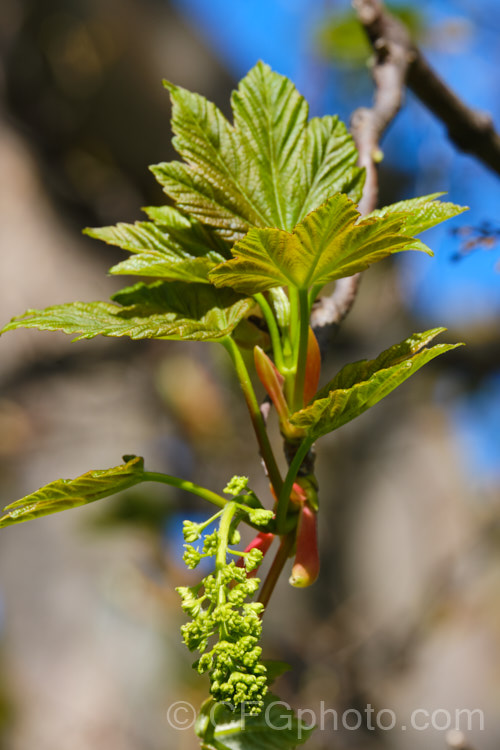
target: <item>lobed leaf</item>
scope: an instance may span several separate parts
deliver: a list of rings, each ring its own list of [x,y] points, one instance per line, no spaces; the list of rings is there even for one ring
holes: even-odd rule
[[[357,152],[352,137],[336,115],[310,119],[305,140],[302,161],[305,178],[303,182],[296,180],[295,185],[299,197],[295,200],[301,209],[293,216],[292,227],[302,220],[313,210],[322,204],[332,195],[338,192],[343,192],[356,204],[361,200],[365,179],[365,171],[355,166],[357,159]]]
[[[188,250],[190,254],[197,256],[205,254],[208,249],[223,257],[230,257],[230,250],[228,245],[212,228],[202,224],[194,218],[183,214],[173,207],[164,205],[157,207],[146,207],[142,209],[150,219],[166,231],[177,244]]]
[[[195,725],[195,730],[202,743],[201,747],[205,750],[292,750],[307,741],[314,729],[296,717],[289,705],[270,693],[264,699],[264,705],[261,713],[256,716],[245,715],[244,710],[232,711],[222,703],[217,704],[212,700],[208,700],[203,705]]]
[[[414,240],[408,238],[404,232],[405,214],[391,213],[383,217],[360,220],[360,215],[350,198],[338,192],[299,223],[291,233],[280,229],[253,229],[240,241],[235,244],[232,250],[234,258],[211,271],[209,277],[216,286],[229,286],[242,293],[253,294],[278,286],[291,286],[301,289],[324,285],[329,282],[364,270],[370,265],[394,253],[414,248]],[[433,254],[421,242],[419,248]]]
[[[440,192],[398,202],[373,211],[365,218],[381,218],[395,213],[399,215],[403,214],[407,217],[401,231],[407,236],[412,237],[431,228],[444,221],[468,210],[468,207],[461,206],[448,202],[443,202],[436,199],[445,193]],[[416,240],[412,249],[422,249],[420,241]]]
[[[364,170],[356,167],[357,153],[353,140],[337,117],[314,118],[308,122],[308,104],[288,79],[275,73],[260,61],[240,83],[231,100],[234,117],[234,127],[229,123],[215,105],[199,95],[165,82],[172,98],[172,125],[175,135],[173,145],[186,162],[161,163],[151,169],[166,192],[181,209],[205,224],[213,226],[222,236],[231,241],[240,240],[251,227],[274,226],[290,230],[310,211],[335,192],[344,190],[355,200],[359,201],[364,181]]]
[[[75,479],[61,479],[54,481],[31,494],[9,505],[3,510],[7,512],[0,518],[0,528],[23,522],[68,509],[79,507],[116,493],[144,481],[144,463],[142,458],[133,456],[123,458],[127,462],[111,469],[90,471]]]
[[[160,339],[214,341],[229,335],[250,310],[253,304],[252,300],[243,298],[229,290],[219,290],[205,284],[160,281],[149,285],[141,283],[118,292],[113,298],[118,304],[102,302],[77,302],[53,306],[42,310],[29,310],[23,315],[13,319],[1,332],[21,328],[34,328],[53,331],[60,330],[70,334],[79,334],[74,341],[101,335],[115,337],[127,336],[133,339],[156,338]]]
[[[303,409],[292,415],[290,420],[295,426],[303,429],[306,435],[313,441],[347,423],[377,403],[400,385],[425,364],[440,355],[462,344],[441,344],[428,348],[424,348],[434,337],[446,329],[438,328],[411,337],[381,353],[375,360],[366,360],[346,365],[317,395],[316,399]]]
[[[209,270],[224,260],[227,250],[224,243],[212,232],[195,220],[187,218],[171,207],[156,208],[144,209],[151,214],[153,221],[139,222],[132,224],[120,223],[115,226],[85,229],[85,234],[133,253],[130,258],[112,267],[109,273],[155,277],[164,279],[206,283]]]

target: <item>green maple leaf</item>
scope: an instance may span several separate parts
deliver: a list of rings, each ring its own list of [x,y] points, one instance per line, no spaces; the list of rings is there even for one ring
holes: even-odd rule
[[[375,210],[368,214],[365,218],[376,218],[387,217],[391,214],[397,214],[406,216],[402,231],[405,235],[412,237],[433,227],[445,220],[453,217],[469,209],[468,207],[456,205],[452,203],[436,200],[445,193],[440,192],[432,194],[398,202]],[[423,250],[421,241],[416,238],[412,247],[407,249]]]
[[[374,360],[365,360],[346,365],[316,396],[314,401],[290,417],[291,423],[304,430],[306,436],[313,441],[347,423],[377,403],[394,390],[424,365],[436,357],[462,344],[440,344],[427,349],[425,345],[446,328],[437,328],[426,332],[416,334],[383,352]]]
[[[77,302],[53,306],[42,310],[29,310],[23,315],[13,319],[1,332],[21,328],[31,328],[77,334],[75,341],[100,335],[114,337],[126,336],[135,339],[154,338],[180,340],[216,341],[229,335],[254,306],[252,300],[240,296],[229,290],[218,290],[206,284],[175,282],[156,282],[149,285],[141,283],[118,292],[111,298],[120,304],[101,302]]]
[[[252,227],[274,226],[290,230],[308,213],[335,192],[344,191],[356,201],[360,198],[364,180],[364,170],[356,167],[357,153],[353,140],[337,117],[314,118],[308,121],[308,104],[288,79],[275,73],[260,61],[240,83],[231,100],[235,125],[229,123],[215,105],[201,96],[166,82],[172,101],[172,127],[175,133],[174,146],[185,161],[157,164],[152,170],[166,192],[182,210],[204,223],[212,226],[224,237],[231,241],[239,239]]]
[[[345,194],[337,193],[312,212],[290,232],[275,228],[253,229],[232,248],[233,259],[217,266],[208,276],[216,286],[229,286],[242,293],[253,294],[279,286],[291,286],[299,289],[320,288],[331,281],[357,273],[394,253],[409,250],[421,250],[432,255],[432,251],[420,241],[410,237],[413,231],[419,232],[464,210],[452,204],[431,203],[426,198],[386,207],[381,213],[362,219],[354,204]],[[405,208],[407,203],[418,204],[418,210]],[[432,206],[432,213],[427,219],[428,203]]]
[[[126,463],[110,469],[90,471],[75,479],[61,479],[54,481],[25,497],[7,506],[4,510],[4,515],[0,517],[0,528],[30,520],[65,510],[82,506],[114,494],[144,481],[144,463],[141,457],[124,457]]]
[[[202,742],[201,747],[205,750],[292,750],[307,741],[314,729],[296,717],[291,707],[270,692],[264,699],[264,705],[260,714],[256,716],[245,715],[243,705],[241,710],[232,711],[222,703],[216,704],[213,699],[206,701],[202,707],[195,726],[195,731]]]
[[[224,260],[228,252],[226,244],[215,235],[212,231],[195,220],[184,216],[173,208],[166,206],[143,209],[154,220],[139,222],[132,224],[120,223],[115,226],[88,229],[84,232],[92,237],[127,250],[132,254],[130,258],[112,267],[109,273],[154,277],[171,280],[207,283],[208,271]]]

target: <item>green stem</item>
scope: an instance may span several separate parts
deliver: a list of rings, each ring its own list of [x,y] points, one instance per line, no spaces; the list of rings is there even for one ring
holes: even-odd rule
[[[230,355],[236,370],[239,381],[244,394],[254,429],[260,449],[261,455],[266,467],[270,481],[273,487],[276,496],[279,496],[283,482],[269,439],[265,425],[245,363],[238,347],[232,338],[226,337],[221,341]]]
[[[290,340],[293,348],[295,349],[295,343],[297,338],[298,320],[298,296],[296,287],[292,286],[288,286],[288,292],[290,304],[290,323],[289,327],[290,335]]]
[[[312,287],[309,293],[309,306],[311,310],[312,306],[316,299],[319,293],[323,287],[323,285],[317,285]]]
[[[296,411],[303,407],[303,399],[306,368],[309,332],[309,302],[307,289],[300,289],[298,293],[299,297],[299,313],[300,317],[299,324],[299,344],[298,348],[293,409]]]
[[[285,379],[284,391],[286,399],[291,408],[293,404],[295,387],[295,379],[297,360],[297,348],[296,344],[298,331],[298,306],[297,289],[292,286],[288,287],[289,311],[289,322],[286,330],[283,330],[283,338],[282,345],[285,367],[284,375]]]
[[[292,491],[293,485],[299,470],[313,442],[310,438],[304,438],[299,447],[291,463],[280,493],[278,497],[278,502],[276,512],[276,520],[277,530],[279,534],[285,533],[287,515],[289,500]]]
[[[229,501],[214,492],[187,480],[180,479],[180,478],[165,474],[156,472],[144,472],[144,481],[150,481],[162,483],[187,491],[204,499],[221,508],[225,508]]]
[[[224,511],[226,506],[227,506],[227,502],[225,507],[204,522],[200,524],[199,523],[199,527],[200,531],[203,531],[218,518],[219,518]]]
[[[271,340],[275,362],[276,366],[280,372],[284,369],[284,362],[280,335],[275,316],[271,307],[264,295],[262,293],[258,293],[254,295],[254,297],[260,307],[267,325]]]
[[[220,521],[218,533],[218,544],[215,565],[217,571],[222,570],[226,565],[227,550],[229,542],[229,533],[232,520],[237,511],[237,504],[232,501],[228,501],[224,510]]]
[[[226,602],[226,588],[223,583],[223,571],[227,562],[227,550],[229,542],[229,534],[232,520],[237,510],[237,506],[235,502],[229,501],[224,510],[220,521],[218,533],[218,544],[215,563],[215,568],[217,576],[218,594],[218,605],[221,606]],[[227,623],[221,622],[219,629],[219,635],[221,639],[227,639],[228,635]]]
[[[282,538],[281,542],[275,557],[260,591],[258,601],[266,607],[272,594],[286,562],[289,557],[293,547],[294,539],[294,534],[290,533]]]

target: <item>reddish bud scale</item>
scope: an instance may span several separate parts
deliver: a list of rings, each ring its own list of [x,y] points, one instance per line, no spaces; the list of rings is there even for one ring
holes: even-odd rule
[[[307,499],[306,492],[302,486],[296,482],[293,485],[289,500],[296,505],[302,505]],[[276,502],[278,501],[274,488],[270,485],[270,490]]]
[[[318,493],[317,495],[318,486],[317,481],[314,475],[310,474],[308,475],[299,477],[294,485],[294,489],[298,487],[300,489],[295,492],[302,502],[306,502],[313,511],[318,512]],[[290,498],[293,502],[293,497]]]
[[[315,512],[305,503],[301,509],[297,531],[296,554],[291,576],[289,580],[290,584],[296,587],[307,587],[315,582],[319,574],[319,557],[317,539],[317,517]]]
[[[318,389],[321,367],[321,355],[318,343],[315,335],[311,327],[309,327],[308,342],[306,365],[304,385],[304,404],[308,404],[312,400]]]
[[[269,549],[274,539],[274,534],[270,533],[259,532],[256,536],[247,546],[243,552],[247,553],[256,548],[260,550],[264,557]],[[237,567],[244,567],[244,558],[240,557],[236,563]],[[248,573],[248,577],[253,577],[257,574],[258,568]]]

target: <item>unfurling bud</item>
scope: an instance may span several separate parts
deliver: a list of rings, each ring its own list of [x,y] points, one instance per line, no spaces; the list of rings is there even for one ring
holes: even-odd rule
[[[289,420],[290,412],[283,391],[284,379],[282,375],[268,356],[259,346],[254,346],[254,358],[256,371],[277,412],[279,418],[281,431],[284,437],[290,440],[296,440],[301,438],[304,434],[303,430],[292,425]]]
[[[301,490],[297,494],[301,501],[305,501],[314,512],[317,512],[319,507],[318,498],[318,483],[314,474],[307,474],[309,475],[299,477],[294,485],[295,490],[298,484]],[[293,502],[293,492],[291,498]]]
[[[284,378],[271,360],[259,346],[254,346],[254,357],[255,365],[258,376],[275,407],[281,421],[288,420],[289,412],[288,406],[285,399],[283,391]]]
[[[312,400],[318,389],[321,367],[321,355],[318,343],[315,335],[311,327],[309,327],[308,342],[306,365],[303,398],[306,405]]]
[[[305,502],[301,508],[297,531],[296,554],[291,576],[289,580],[290,584],[296,587],[307,587],[315,582],[319,573],[319,558],[317,540],[317,531],[316,514]]]
[[[295,482],[292,487],[292,489],[289,500],[296,506],[301,506],[307,499],[306,491],[303,488],[298,482]],[[275,491],[272,485],[270,485],[270,491],[276,502],[278,501]]]

